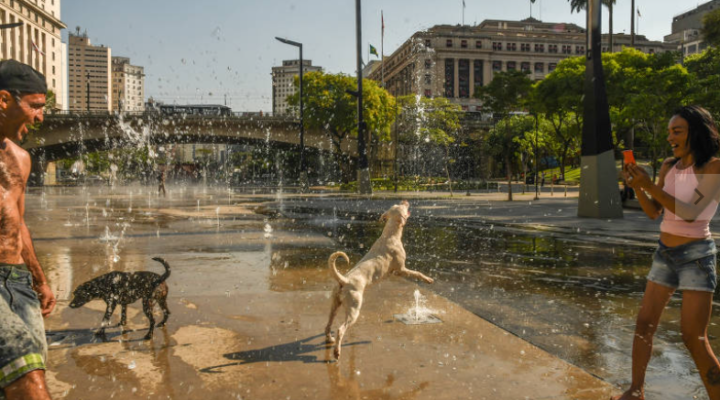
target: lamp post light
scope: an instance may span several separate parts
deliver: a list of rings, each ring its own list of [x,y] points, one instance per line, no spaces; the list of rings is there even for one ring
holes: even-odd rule
[[[15,23],[5,24],[1,24],[0,27],[0,29],[8,29],[22,26],[23,24],[23,22],[17,22]]]
[[[275,39],[283,43],[300,48],[299,49],[299,102],[300,124],[300,134],[299,138],[300,144],[300,178],[301,190],[304,192],[308,190],[309,186],[307,170],[305,161],[304,136],[304,118],[303,95],[303,47],[302,43],[297,42],[275,36]]]

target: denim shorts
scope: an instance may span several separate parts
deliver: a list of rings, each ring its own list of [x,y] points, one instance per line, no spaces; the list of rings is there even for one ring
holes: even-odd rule
[[[654,254],[652,266],[647,278],[648,280],[664,286],[681,290],[714,292],[717,285],[716,264],[716,257],[717,249],[713,239],[704,239],[673,247],[667,247],[661,241]]]
[[[0,264],[0,390],[0,399],[3,399],[4,388],[19,378],[34,370],[45,369],[45,361],[47,357],[47,347],[40,303],[36,293],[32,290],[32,278],[30,272],[22,265]]]

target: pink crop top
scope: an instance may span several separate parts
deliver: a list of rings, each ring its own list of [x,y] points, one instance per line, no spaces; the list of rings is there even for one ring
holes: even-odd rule
[[[697,218],[692,222],[688,222],[679,217],[666,208],[664,208],[664,214],[660,229],[663,232],[679,236],[697,238],[707,238],[711,237],[709,226],[710,221],[717,211],[718,202],[713,199]],[[698,181],[692,166],[681,170],[674,165],[668,172],[665,178],[663,190],[681,202],[689,203],[695,198],[695,190],[698,186]]]

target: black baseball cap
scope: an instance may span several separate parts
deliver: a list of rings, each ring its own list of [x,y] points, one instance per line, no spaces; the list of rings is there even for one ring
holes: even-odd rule
[[[46,79],[44,75],[26,64],[21,63],[15,60],[8,60],[0,61],[0,90],[14,91],[22,93],[33,94],[47,94],[47,89]]]

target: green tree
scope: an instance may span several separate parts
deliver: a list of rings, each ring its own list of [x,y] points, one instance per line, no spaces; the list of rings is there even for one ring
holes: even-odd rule
[[[684,62],[687,69],[695,81],[694,89],[691,98],[693,103],[698,104],[708,109],[713,115],[716,121],[720,121],[720,48],[714,48],[710,47],[703,53],[686,58]]]
[[[486,143],[486,149],[488,153],[500,159],[505,164],[507,173],[512,174],[516,165],[527,162],[523,158],[523,154],[532,154],[534,141],[525,140],[534,134],[535,121],[534,117],[527,115],[513,115],[499,121],[490,131]],[[510,189],[508,200],[512,201],[512,192]]]
[[[322,129],[329,133],[331,141],[335,149],[336,159],[343,173],[343,181],[348,182],[353,176],[348,157],[344,155],[341,147],[343,140],[349,137],[357,137],[357,98],[349,93],[357,90],[357,79],[343,74],[327,74],[319,71],[303,74],[304,110],[304,117],[305,127],[309,129]],[[369,134],[381,141],[390,141],[391,129],[395,115],[395,98],[384,89],[378,86],[377,82],[369,80],[363,80],[363,114]],[[299,107],[299,90],[295,94],[288,97],[289,104],[294,107]],[[295,79],[296,89],[299,84],[299,79]]]
[[[508,71],[495,74],[492,81],[487,85],[479,89],[478,95],[482,100],[485,108],[489,110],[493,113],[493,118],[501,121],[509,117],[512,111],[519,111],[523,109],[532,88],[532,82],[528,77],[528,73],[520,71]],[[512,177],[513,175],[512,164],[513,155],[512,146],[503,146],[506,171],[508,182],[508,201],[512,201]],[[522,133],[512,131],[512,124],[508,124],[501,125],[507,130],[503,133],[506,137],[501,143],[509,143],[513,141],[513,137]]]
[[[613,43],[614,45],[613,36],[613,8],[617,0],[602,0],[603,5],[604,5],[608,8],[609,20],[608,18],[609,28],[609,48],[610,52],[613,52]],[[588,0],[569,0],[571,7],[571,12],[579,12],[587,8]]]
[[[582,126],[585,65],[583,57],[573,57],[561,61],[555,70],[544,79],[534,85],[534,90],[530,98],[531,107],[542,115],[552,128],[553,135],[549,138],[548,146],[559,159],[561,168],[561,175],[564,180],[564,172],[569,156],[576,153],[579,146],[582,130]]]
[[[450,156],[450,145],[456,141],[461,130],[460,119],[462,112],[460,106],[452,103],[444,97],[431,98],[410,95],[397,98],[398,122],[399,129],[403,134],[403,140],[419,144],[423,142],[441,146],[445,152],[445,170],[450,190],[451,196],[453,195],[452,182],[449,165],[453,162]]]
[[[701,32],[705,41],[711,46],[716,47],[720,47],[720,9],[718,9],[713,11],[706,14],[703,18],[703,27]]]

